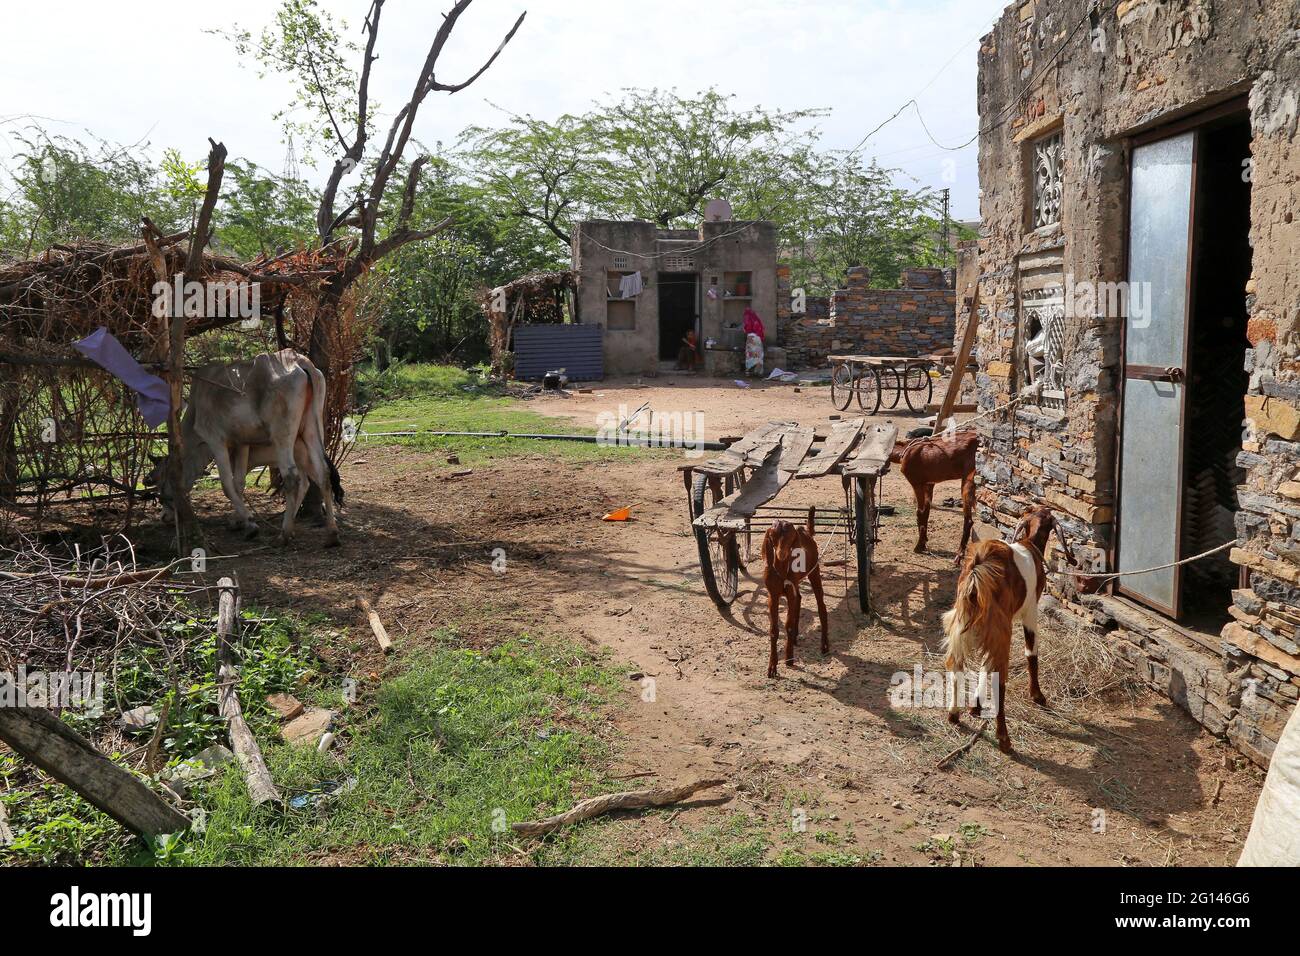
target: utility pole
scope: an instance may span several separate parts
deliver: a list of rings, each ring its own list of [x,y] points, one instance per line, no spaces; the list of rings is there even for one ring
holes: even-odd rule
[[[944,266],[952,266],[951,227],[951,205],[950,188],[944,188],[942,192],[943,228]]]

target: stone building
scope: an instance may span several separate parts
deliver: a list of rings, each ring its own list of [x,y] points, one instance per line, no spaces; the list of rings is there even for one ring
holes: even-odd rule
[[[693,329],[701,346],[708,341],[736,343],[736,330],[740,329],[745,309],[751,306],[770,330],[776,318],[776,227],[769,221],[706,221],[696,230],[664,230],[649,222],[596,220],[579,223],[573,238],[573,269],[577,276],[577,318],[581,323],[603,325],[605,374],[653,374],[676,361],[682,338]],[[625,277],[640,273],[641,291],[625,298],[622,287]]]
[[[955,300],[952,271],[932,268],[904,269],[901,289],[871,289],[869,271],[866,267],[849,268],[845,287],[826,297],[806,297],[802,314],[792,312],[796,299],[792,293],[789,267],[779,266],[777,272],[777,327],[779,344],[785,351],[790,367],[825,367],[829,354],[844,353],[877,355],[917,356],[951,350],[954,342]]]
[[[1008,7],[979,50],[979,163],[983,221],[978,253],[980,408],[988,411],[1021,395],[1024,404],[982,422],[980,517],[1006,532],[1029,503],[1046,502],[1062,512],[1079,561],[1095,572],[1157,570],[1122,577],[1090,596],[1062,592],[1061,611],[1108,630],[1140,675],[1255,760],[1265,763],[1300,692],[1300,348],[1296,325],[1300,280],[1293,253],[1300,244],[1300,150],[1295,143],[1300,86],[1300,6],[1289,0],[1121,0],[1029,0]],[[1227,543],[1233,548],[1178,567],[1163,567]],[[973,293],[958,282],[959,312]]]

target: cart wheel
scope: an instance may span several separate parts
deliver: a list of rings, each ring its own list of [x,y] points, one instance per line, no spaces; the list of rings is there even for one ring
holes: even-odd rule
[[[884,374],[889,378],[882,378],[882,384],[892,377],[893,385],[893,392],[892,399],[886,407],[892,409],[897,407],[902,396],[904,385],[903,375],[898,368],[892,366],[884,369]]]
[[[833,372],[831,382],[831,396],[833,407],[842,411],[847,409],[852,400],[855,382],[855,378],[852,367],[845,362],[836,366]]]
[[[740,559],[735,531],[694,527],[702,575],[707,593],[720,610],[726,611],[737,597]],[[720,490],[703,475],[695,475],[692,492],[693,511],[698,517],[721,500]]]
[[[873,415],[879,410],[881,403],[881,381],[879,372],[874,368],[868,366],[863,368],[858,380],[857,397],[859,407],[866,415]]]
[[[905,373],[904,392],[904,397],[909,409],[913,411],[923,411],[933,398],[933,381],[926,366],[910,366]],[[917,401],[914,405],[913,397],[914,393],[917,397]],[[925,398],[919,398],[923,393]]]
[[[871,566],[875,539],[875,511],[873,493],[873,483],[867,479],[857,478],[854,484],[854,508],[858,591],[860,608],[863,613],[871,612],[870,589]]]

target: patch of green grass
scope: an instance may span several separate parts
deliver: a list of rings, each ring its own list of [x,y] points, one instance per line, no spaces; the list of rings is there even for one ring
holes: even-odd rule
[[[311,790],[325,780],[357,780],[350,791],[286,813],[250,805],[240,775],[227,772],[209,788],[202,801],[208,811],[206,833],[191,838],[193,852],[176,859],[187,864],[254,865],[293,864],[331,858],[381,864],[436,861],[465,864],[496,862],[516,855],[509,823],[548,815],[602,789],[607,744],[601,735],[602,711],[619,682],[613,668],[575,648],[521,638],[485,652],[459,647],[445,634],[433,648],[409,658],[406,671],[380,687],[373,712],[346,729],[341,759],[279,745],[266,753],[271,772],[289,793]]]
[[[447,366],[413,365],[399,367],[396,385],[382,393],[365,418],[362,433],[421,431],[510,432],[514,433],[596,435],[597,423],[593,420],[589,428],[529,411],[524,403],[507,396],[498,386],[487,385],[473,372]],[[372,444],[391,444],[444,454],[455,454],[465,466],[508,456],[535,455],[578,462],[623,459],[636,456],[672,454],[663,450],[603,447],[590,443],[503,438],[411,436],[387,436],[358,439],[357,452]]]

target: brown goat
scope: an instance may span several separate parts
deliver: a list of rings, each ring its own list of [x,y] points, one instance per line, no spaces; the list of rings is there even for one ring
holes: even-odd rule
[[[793,666],[801,605],[800,584],[806,578],[809,582],[817,602],[821,631],[821,654],[829,654],[828,620],[819,565],[819,554],[814,535],[815,523],[815,509],[810,508],[806,527],[800,527],[783,520],[774,521],[763,538],[763,553],[765,565],[764,582],[767,591],[770,629],[770,651],[767,677],[777,677],[777,645],[779,633],[781,596],[786,593],[788,602],[786,630],[785,664]]]
[[[974,431],[967,430],[897,443],[889,460],[899,465],[899,471],[912,487],[916,501],[918,536],[915,552],[921,553],[927,550],[928,522],[935,483],[959,479],[962,483],[963,529],[957,561],[965,554],[972,530],[975,495],[975,471],[978,436]]]
[[[1013,545],[994,540],[978,542],[969,553],[959,579],[954,607],[943,615],[947,671],[957,675],[973,664],[979,668],[978,696],[986,707],[987,679],[990,672],[997,676],[996,724],[999,747],[1005,753],[1013,752],[1005,720],[1005,696],[1013,622],[1019,619],[1024,629],[1030,696],[1037,705],[1046,706],[1047,702],[1039,685],[1036,637],[1038,605],[1045,583],[1043,555],[1056,524],[1054,513],[1042,507],[1029,510],[1015,530]],[[954,698],[948,720],[958,724],[958,701]],[[971,707],[972,713],[979,713],[979,705]]]

